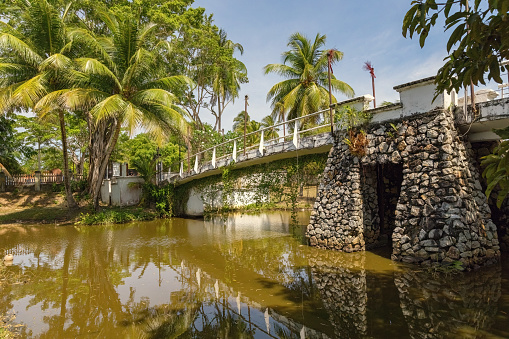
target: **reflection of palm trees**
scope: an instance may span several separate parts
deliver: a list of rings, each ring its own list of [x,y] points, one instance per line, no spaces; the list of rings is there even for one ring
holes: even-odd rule
[[[123,322],[123,326],[130,326],[126,338],[177,338],[184,335],[189,329],[195,321],[197,316],[197,307],[193,307],[193,305],[189,305],[185,308],[177,310],[169,307],[169,305],[161,305],[154,308],[138,310],[134,314],[132,320]]]

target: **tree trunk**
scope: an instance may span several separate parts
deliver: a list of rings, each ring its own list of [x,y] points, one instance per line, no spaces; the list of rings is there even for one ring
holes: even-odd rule
[[[60,125],[62,145],[63,152],[64,170],[64,174],[63,176],[64,180],[64,184],[66,195],[67,204],[69,209],[73,209],[77,207],[77,205],[73,197],[70,183],[68,163],[67,140],[65,124],[64,117],[64,112],[61,110],[59,110],[58,113]]]
[[[99,197],[102,180],[105,174],[110,156],[115,146],[119,136],[121,128],[121,124],[116,120],[114,124],[115,127],[114,132],[107,145],[105,149],[106,150],[103,158],[99,165],[98,176],[99,179],[94,188],[93,195],[92,194],[94,210],[98,210],[99,204]]]
[[[221,133],[222,133],[221,118],[222,120],[222,113],[220,97],[218,94],[218,132]]]
[[[89,188],[88,193],[93,197],[97,186],[101,187],[103,176],[99,175],[101,163],[110,159],[107,157],[105,161],[107,145],[113,134],[114,122],[113,120],[107,121],[102,121],[95,124],[92,121],[93,117],[89,117],[89,129],[90,133],[89,140],[89,170],[87,179]]]

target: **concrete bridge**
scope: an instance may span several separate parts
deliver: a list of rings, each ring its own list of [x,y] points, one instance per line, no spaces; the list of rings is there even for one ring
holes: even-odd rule
[[[499,138],[491,129],[509,126],[509,98],[496,99],[494,91],[480,91],[476,93],[476,105],[474,109],[454,93],[441,93],[435,96],[434,76],[394,87],[400,95],[399,102],[374,109],[367,109],[372,97],[367,95],[338,103],[337,108],[348,106],[369,112],[372,116],[370,124],[365,127],[365,139],[361,150],[352,149],[344,140],[349,138],[345,131],[336,130],[331,134],[328,110],[269,127],[246,136],[259,140],[258,144],[241,150],[236,147],[241,138],[229,141],[194,155],[194,168],[185,174],[182,165],[179,175],[175,176],[177,185],[223,172],[222,168],[232,163],[239,168],[307,154],[330,152],[306,234],[312,246],[350,252],[361,251],[386,244],[393,247],[392,259],[429,265],[461,261],[465,267],[474,267],[498,261],[501,247],[509,246],[509,236],[505,227],[509,210],[506,206],[499,210],[484,196],[483,181],[480,175],[479,158],[489,152]],[[196,190],[189,195],[188,205],[202,205],[194,212],[201,213],[204,205],[218,203],[204,200]],[[293,134],[270,140],[263,140],[269,130],[290,126]],[[310,129],[298,128],[315,115],[322,116],[323,124]],[[232,152],[218,154],[221,147]]]
[[[261,129],[257,131],[246,134],[246,138],[259,140],[255,144],[247,145],[246,149],[238,147],[243,141],[244,136],[224,142],[190,156],[188,171],[184,171],[184,161],[180,165],[180,171],[164,177],[170,179],[178,185],[197,179],[222,173],[222,168],[233,163],[239,168],[302,155],[324,153],[329,151],[333,145],[332,128],[337,132],[337,126],[332,126],[328,118],[329,110],[327,109]],[[400,100],[396,103],[372,109],[368,106],[373,99],[372,95],[365,95],[334,104],[334,108],[350,107],[360,111],[364,111],[372,115],[371,123],[379,123],[399,121],[409,116],[427,112],[433,109],[441,109],[452,108],[456,125],[462,133],[466,134],[470,142],[492,141],[501,139],[491,130],[498,128],[509,126],[509,113],[508,106],[509,98],[494,100],[498,94],[492,90],[482,90],[477,92],[475,97],[477,111],[475,115],[470,106],[464,106],[464,99],[457,97],[456,93],[439,95],[434,101],[434,76],[394,87],[400,94]],[[268,140],[265,136],[275,130],[292,130],[291,134],[286,134]],[[322,122],[310,128],[300,128],[305,122],[317,118]]]

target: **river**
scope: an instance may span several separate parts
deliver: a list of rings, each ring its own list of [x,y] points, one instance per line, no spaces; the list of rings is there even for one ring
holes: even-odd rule
[[[17,227],[0,227],[0,255],[14,253],[13,265],[0,268],[0,315],[15,314],[14,324],[23,325],[16,329],[22,337],[55,338],[373,338],[509,338],[509,258],[504,257],[501,264],[473,272],[455,273],[402,265],[389,260],[390,249],[349,254],[311,248],[305,245],[304,230],[310,214],[302,211],[298,216],[300,226],[290,226],[290,213],[272,212],[254,214],[233,214],[201,220],[179,218],[121,225],[95,226],[62,226],[40,225]]]

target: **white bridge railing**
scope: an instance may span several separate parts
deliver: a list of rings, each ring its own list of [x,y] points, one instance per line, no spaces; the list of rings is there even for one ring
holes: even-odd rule
[[[188,173],[193,174],[197,174],[200,167],[207,164],[213,168],[218,168],[243,159],[239,159],[239,152],[241,157],[248,152],[256,149],[262,157],[266,147],[290,141],[297,150],[299,147],[299,140],[304,135],[310,135],[332,131],[329,116],[329,108],[301,117],[278,123],[224,142],[191,155],[188,160],[194,158],[194,165],[192,169],[188,163]],[[180,164],[179,176],[185,177],[184,166],[184,160]],[[284,133],[290,129],[294,131],[288,135]],[[266,140],[266,135],[273,136],[277,136]],[[278,135],[282,128],[283,136]],[[312,126],[308,128],[302,126],[308,125]],[[246,144],[242,145],[244,140],[247,140]]]

